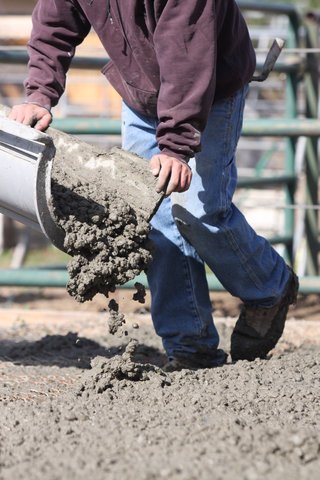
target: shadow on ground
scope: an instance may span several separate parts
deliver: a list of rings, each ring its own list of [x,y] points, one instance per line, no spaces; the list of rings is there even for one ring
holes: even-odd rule
[[[0,360],[5,361],[10,361],[17,365],[36,365],[66,367],[76,367],[82,369],[89,369],[91,360],[97,356],[102,356],[110,358],[123,353],[126,345],[106,347],[93,340],[83,337],[79,337],[77,333],[70,332],[65,335],[47,335],[39,340],[33,341],[29,341],[23,340],[18,342],[10,340],[4,340],[0,341]],[[162,364],[165,359],[165,355],[157,348],[148,346],[144,344],[140,344],[134,356],[134,360],[141,363],[153,363],[157,365]]]

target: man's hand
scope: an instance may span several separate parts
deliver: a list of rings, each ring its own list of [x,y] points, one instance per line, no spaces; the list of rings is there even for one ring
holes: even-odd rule
[[[52,116],[50,112],[46,109],[40,106],[33,104],[26,104],[28,103],[14,106],[9,114],[9,118],[25,125],[29,125],[35,129],[43,131],[48,127],[52,120]]]
[[[187,191],[191,183],[192,173],[188,164],[174,157],[169,156],[165,154],[158,154],[153,156],[150,163],[151,169],[154,176],[159,177],[156,186],[156,190],[159,194],[163,190],[168,197],[173,192],[182,192]]]

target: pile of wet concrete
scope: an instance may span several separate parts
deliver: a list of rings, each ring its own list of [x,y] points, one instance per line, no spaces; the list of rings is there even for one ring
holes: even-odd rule
[[[70,277],[67,287],[68,292],[79,302],[84,302],[92,299],[96,294],[101,293],[108,297],[109,293],[114,291],[116,287],[132,279],[148,266],[152,258],[151,251],[152,247],[148,238],[150,226],[147,220],[113,190],[104,190],[105,182],[101,184],[80,178],[75,171],[73,175],[66,173],[61,161],[56,161],[54,165],[52,176],[52,208],[57,223],[64,232],[64,249],[73,257],[67,266]]]

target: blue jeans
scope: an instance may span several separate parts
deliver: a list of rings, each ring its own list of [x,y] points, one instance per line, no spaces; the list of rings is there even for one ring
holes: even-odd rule
[[[190,190],[183,193],[174,193],[163,201],[158,211],[151,221],[152,229],[150,236],[155,246],[153,260],[147,272],[152,300],[151,311],[155,330],[162,338],[164,347],[169,357],[181,356],[192,357],[216,355],[219,339],[212,317],[212,310],[205,273],[204,262],[209,266],[226,289],[247,304],[263,307],[270,307],[276,304],[284,294],[289,275],[285,262],[263,237],[258,236],[232,201],[237,181],[235,153],[242,126],[244,104],[247,86],[232,97],[214,104],[205,130],[202,135],[202,151],[189,161],[193,174]],[[123,104],[122,128],[123,148],[136,153],[148,159],[159,152],[155,136],[158,120],[137,113]]]

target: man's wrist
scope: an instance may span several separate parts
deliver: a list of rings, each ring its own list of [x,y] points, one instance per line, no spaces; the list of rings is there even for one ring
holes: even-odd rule
[[[161,154],[164,154],[168,156],[176,158],[182,162],[183,163],[188,164],[190,157],[187,156],[183,154],[180,154],[174,151],[165,148],[161,150]]]
[[[51,113],[52,103],[51,99],[46,95],[43,94],[37,90],[30,93],[26,92],[26,96],[25,103],[29,104],[33,104],[41,107],[46,109],[47,111]]]
[[[43,108],[48,111],[48,112],[52,117],[52,113],[50,109],[43,105],[37,102],[31,101],[26,101],[22,103],[27,104],[35,105],[39,107]]]

